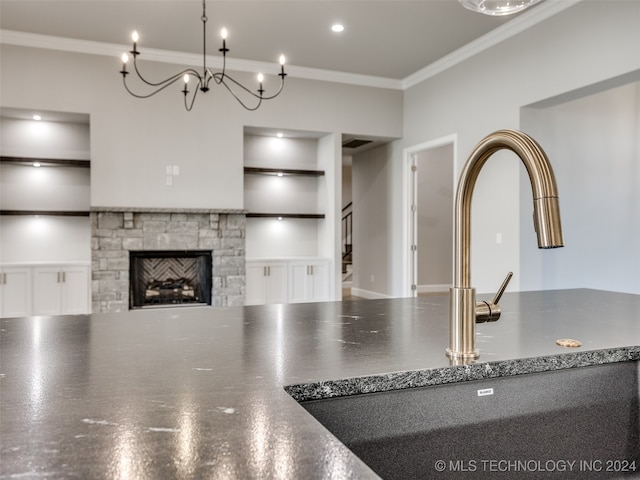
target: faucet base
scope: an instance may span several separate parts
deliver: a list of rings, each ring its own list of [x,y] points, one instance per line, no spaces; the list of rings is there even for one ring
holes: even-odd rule
[[[445,352],[448,357],[454,359],[463,359],[461,360],[475,359],[479,358],[479,351],[476,349],[470,352],[460,352],[454,351],[449,348],[446,348]]]
[[[447,356],[451,358],[474,359],[479,357],[479,352],[475,347],[476,301],[475,288],[454,287],[450,289],[450,327],[449,348],[446,349]]]

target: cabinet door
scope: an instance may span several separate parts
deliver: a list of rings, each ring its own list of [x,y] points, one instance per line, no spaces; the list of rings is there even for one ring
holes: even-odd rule
[[[307,278],[309,270],[309,265],[305,262],[292,262],[290,266],[289,298],[291,303],[299,303],[308,301],[308,288],[307,284],[308,280]]]
[[[289,289],[290,301],[294,303],[322,301],[326,301],[329,297],[328,292],[328,269],[327,262],[323,261],[312,261],[292,262],[290,266],[290,285]]]
[[[0,273],[0,315],[2,318],[26,316],[31,315],[31,269],[27,268],[4,268]]]
[[[245,301],[245,305],[258,305],[266,303],[266,279],[265,281],[266,266],[262,263],[251,263],[247,262],[246,267],[246,280]]]
[[[275,262],[267,264],[266,303],[269,304],[288,303],[287,286],[287,269],[285,263]]]
[[[255,305],[281,303],[287,303],[287,271],[285,262],[247,262],[246,269],[246,284],[245,305]]]
[[[61,272],[62,279],[61,298],[61,314],[84,314],[90,312],[89,303],[89,272],[87,267],[80,266],[76,267],[65,267]]]
[[[62,280],[61,268],[57,267],[39,267],[34,269],[33,276],[33,315],[56,315],[62,313],[62,300],[61,296]]]
[[[328,276],[328,266],[326,262],[318,262],[310,264],[309,273],[307,277],[308,283],[308,288],[307,292],[308,296],[308,301],[325,301],[329,299]]]

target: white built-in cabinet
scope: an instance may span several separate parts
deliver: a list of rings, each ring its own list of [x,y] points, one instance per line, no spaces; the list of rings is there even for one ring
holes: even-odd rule
[[[32,281],[31,279],[32,269],[24,267],[4,267],[0,269],[0,317],[5,318],[27,316],[31,314],[31,289]]]
[[[329,300],[329,260],[320,258],[292,259],[277,258],[279,259],[246,259],[246,292],[245,305],[252,305],[282,303],[296,303],[325,301]]]
[[[28,264],[24,266],[1,267],[0,282],[1,300],[0,311],[3,318],[36,315],[90,314],[90,266],[86,264],[62,264]]]
[[[280,303],[287,303],[288,299],[287,284],[287,266],[286,262],[280,261],[246,260],[246,288],[245,305],[252,305],[271,304]]]
[[[67,266],[61,265],[48,267],[35,267],[33,273],[33,315],[83,314],[88,313],[89,285],[89,272],[86,266]]]
[[[298,260],[289,262],[289,303],[296,303],[322,301],[327,301],[329,296],[328,273],[328,262],[320,259],[311,259],[309,260]]]

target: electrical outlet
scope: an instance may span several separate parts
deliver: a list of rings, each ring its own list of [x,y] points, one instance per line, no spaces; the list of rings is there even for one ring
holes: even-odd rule
[[[166,175],[171,175],[172,173],[172,166],[170,165],[166,165],[165,170]]]
[[[498,245],[502,244],[503,239],[502,237],[502,233],[496,233],[496,242]]]
[[[180,174],[180,169],[179,165],[173,165],[172,170],[173,175],[177,175],[176,176]]]
[[[171,175],[167,175],[166,178],[166,186],[172,186],[173,184],[173,177]]]

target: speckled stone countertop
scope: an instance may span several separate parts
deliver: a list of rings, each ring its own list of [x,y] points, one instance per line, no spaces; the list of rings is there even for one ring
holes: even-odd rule
[[[640,358],[640,296],[591,290],[566,290],[505,294],[501,302],[503,313],[499,322],[477,326],[481,358],[473,365],[451,366],[444,353],[448,337],[448,300],[447,296],[231,308],[169,308],[113,314],[2,319],[0,334],[0,479],[61,478],[119,478],[152,479],[189,478],[236,479],[290,478],[294,479],[379,478],[311,416],[293,399],[315,398],[515,374]],[[583,342],[582,348],[567,350],[554,344],[557,338],[574,338]]]

